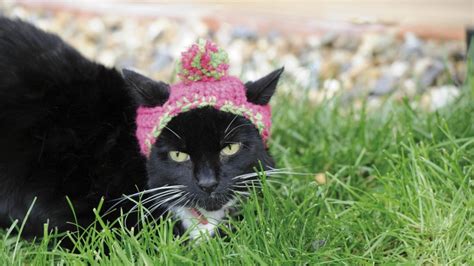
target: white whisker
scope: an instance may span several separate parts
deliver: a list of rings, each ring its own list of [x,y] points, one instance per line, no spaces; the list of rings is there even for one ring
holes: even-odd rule
[[[171,207],[172,205],[173,207],[181,202],[186,199],[186,196],[190,193],[188,192],[185,194],[174,203],[167,208],[163,213],[166,213]],[[150,213],[145,216],[144,218],[148,217],[148,215],[152,215],[153,212],[159,207],[161,206],[159,205],[157,206],[153,206],[155,207],[151,208]]]
[[[171,186],[165,185],[163,186],[146,190],[142,191],[133,194],[125,195],[121,195],[123,196],[117,199],[111,200],[110,199],[111,202],[118,201],[110,207],[107,212],[113,209],[125,201],[137,196],[141,196],[149,193],[161,190],[177,189],[186,187],[187,186],[179,185],[175,185]]]
[[[153,205],[151,208],[151,213],[152,213],[160,207],[163,206],[164,203],[167,203],[165,202],[161,202],[161,203]],[[173,200],[177,198],[178,197],[174,197],[170,200]]]
[[[137,209],[139,205],[139,204],[144,205],[148,203],[148,202],[155,201],[161,198],[166,197],[167,197],[176,193],[178,193],[181,191],[176,189],[175,190],[167,191],[152,196],[140,202],[140,201],[135,204],[129,211],[129,212],[133,213],[135,209]]]
[[[228,133],[226,132],[228,131],[230,127],[236,119],[237,119],[238,115],[235,115],[235,116],[226,128],[224,132],[224,133]]]
[[[247,124],[242,124],[235,127],[226,134],[223,139],[225,139],[234,131],[239,128],[243,126],[245,126],[254,125],[250,123],[245,123]]]
[[[280,170],[265,170],[267,171],[263,171],[248,173],[234,177],[233,179],[244,179],[261,175],[261,174],[265,174],[268,175],[273,174],[280,173]]]
[[[125,193],[122,197],[115,199],[109,201],[118,201],[123,200],[124,197],[133,197],[149,193],[159,190],[175,188],[182,188],[186,186],[181,185],[177,185],[171,186],[165,185],[163,186],[146,190],[138,192],[133,194],[125,195]]]
[[[175,135],[178,139],[182,140],[182,139],[176,132],[169,128],[170,127],[165,126],[165,129],[169,130],[169,131]]]
[[[241,191],[233,191],[234,193],[240,195],[248,196],[252,193]]]
[[[166,213],[167,212],[178,204],[184,201],[185,199],[186,201],[186,193],[185,195],[177,200],[172,204],[169,205],[164,212]]]
[[[181,193],[178,193],[172,196],[167,198],[164,200],[159,201],[152,205],[151,208],[156,208],[154,207],[162,206],[162,205],[183,195],[184,192],[179,192]]]

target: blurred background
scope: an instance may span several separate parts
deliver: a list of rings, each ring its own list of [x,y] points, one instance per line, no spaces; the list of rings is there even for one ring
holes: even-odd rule
[[[286,68],[282,89],[296,96],[307,95],[312,103],[317,104],[338,95],[344,101],[360,107],[365,100],[371,106],[379,106],[387,99],[409,99],[412,104],[427,110],[435,110],[459,96],[459,88],[466,76],[466,27],[474,27],[474,0],[387,0],[245,1],[182,1],[170,2],[148,1],[44,1],[28,0],[24,1],[4,1],[0,3],[0,14],[10,17],[18,17],[31,22],[41,28],[58,34],[87,57],[109,66],[120,68],[133,68],[154,78],[170,82],[174,80],[175,60],[179,58],[181,52],[199,37],[210,38],[228,51],[230,57],[231,73],[240,76],[244,80],[253,80],[281,66]]]

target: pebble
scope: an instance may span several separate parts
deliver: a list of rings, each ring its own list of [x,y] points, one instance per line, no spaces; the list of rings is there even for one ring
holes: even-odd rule
[[[433,88],[429,90],[424,94],[422,95],[421,102],[421,106],[425,109],[431,111],[435,111],[439,109],[448,105],[456,100],[460,94],[460,90],[456,87],[452,85],[444,86]]]
[[[317,184],[321,185],[325,185],[327,183],[327,179],[325,174],[323,173],[319,173],[315,175],[315,180]]]
[[[113,51],[108,50],[103,52],[98,55],[97,60],[103,64],[109,67],[113,67],[116,64],[117,60],[117,53]]]
[[[166,49],[158,49],[155,54],[153,62],[150,67],[151,67],[151,71],[156,72],[158,72],[162,70],[171,65],[172,65],[173,59],[173,58],[170,54]]]
[[[387,94],[393,91],[395,87],[397,84],[398,78],[390,73],[386,73],[388,74],[385,74],[376,81],[373,90],[371,91],[371,95],[373,95],[378,96]]]
[[[326,33],[322,36],[320,43],[323,46],[332,46],[333,44],[337,39],[338,38],[338,34],[334,32],[330,31]]]
[[[325,80],[324,83],[323,87],[329,97],[333,97],[341,88],[341,84],[339,80],[335,79],[327,79],[329,80]]]
[[[258,39],[258,35],[255,30],[248,28],[250,27],[241,26],[237,26],[233,28],[232,33],[232,37],[234,38],[238,38],[250,40],[256,40]]]
[[[422,56],[423,52],[422,47],[423,49],[423,43],[414,33],[408,32],[404,34],[404,42],[402,48],[402,56],[406,59],[408,59],[412,57],[417,57]]]
[[[352,52],[356,51],[360,44],[360,40],[359,36],[352,34],[340,34],[336,39],[333,44],[333,47],[337,49],[347,50]]]
[[[148,40],[152,42],[157,41],[163,32],[169,25],[168,25],[166,20],[157,20],[153,22],[147,27],[147,29],[146,36]]]
[[[423,90],[429,86],[433,86],[436,80],[442,73],[445,69],[444,64],[440,61],[436,59],[428,58],[424,58],[416,63],[415,68],[415,73],[417,73],[419,78],[419,84]]]
[[[416,82],[412,79],[407,79],[403,81],[400,87],[400,89],[395,92],[395,97],[396,99],[400,99],[405,98],[412,99],[416,96],[417,92],[417,87]]]
[[[381,34],[372,33],[368,33],[363,37],[362,42],[358,49],[357,53],[369,57],[375,54],[380,54],[384,52],[388,52],[395,42],[395,36],[389,33]]]
[[[394,61],[390,67],[390,72],[394,77],[401,78],[406,75],[409,69],[409,65],[407,62],[403,61]]]

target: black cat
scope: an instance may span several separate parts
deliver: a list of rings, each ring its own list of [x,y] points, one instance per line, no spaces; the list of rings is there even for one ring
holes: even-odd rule
[[[62,231],[75,229],[74,220],[67,198],[72,202],[79,225],[86,226],[94,220],[93,210],[104,197],[105,206],[101,209],[112,211],[106,218],[115,219],[114,209],[121,207],[133,212],[134,206],[129,200],[112,201],[125,195],[142,196],[148,202],[155,218],[170,210],[181,221],[181,230],[190,227],[185,217],[192,215],[203,219],[191,234],[194,238],[202,229],[213,233],[214,227],[206,219],[222,220],[228,208],[234,204],[237,196],[246,194],[241,179],[234,177],[246,174],[246,180],[257,178],[254,169],[260,165],[267,169],[273,168],[273,162],[256,128],[245,118],[211,108],[202,108],[183,113],[174,118],[156,141],[149,159],[140,154],[135,134],[135,119],[137,106],[154,106],[163,104],[169,96],[167,84],[155,81],[129,70],[121,72],[90,61],[55,35],[44,32],[25,22],[0,17],[0,227],[9,227],[14,219],[22,220],[33,202],[35,202],[23,232],[24,236],[42,236],[44,222]],[[283,68],[255,82],[246,83],[247,99],[256,104],[267,104],[273,94]],[[171,159],[169,153],[183,148],[190,159],[188,163],[180,164]],[[240,147],[228,147],[221,144],[228,127],[232,127],[232,143],[238,143]],[[224,148],[239,150],[231,159],[222,160],[219,153]]]

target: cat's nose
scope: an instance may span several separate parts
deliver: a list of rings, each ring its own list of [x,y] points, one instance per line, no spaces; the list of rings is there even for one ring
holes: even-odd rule
[[[195,176],[198,187],[203,191],[210,194],[211,193],[215,190],[219,183],[216,176],[215,172],[212,168],[209,162],[203,162],[200,166],[200,167],[196,169],[196,174]]]
[[[198,185],[202,191],[209,193],[213,192],[216,188],[218,184],[217,180],[214,178],[203,178],[205,179],[201,179],[198,181]]]

